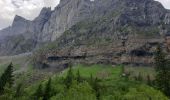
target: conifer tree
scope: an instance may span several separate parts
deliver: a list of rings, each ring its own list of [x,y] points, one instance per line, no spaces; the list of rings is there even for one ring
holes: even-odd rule
[[[17,89],[16,87],[15,98],[17,98],[21,96],[23,91],[22,90],[22,84],[20,84],[22,83],[18,84]]]
[[[15,94],[15,90],[14,92],[12,88],[11,89],[8,82],[4,87],[3,90],[4,88],[3,92],[4,93],[0,95],[0,100],[14,100],[14,98],[13,98]]]
[[[14,82],[13,77],[13,64],[12,63],[8,66],[7,71],[8,78],[7,76],[7,83],[8,81],[10,88],[13,84],[13,80]]]
[[[70,87],[74,79],[74,75],[72,69],[72,67],[70,66],[68,71],[67,74],[66,78],[65,79],[65,84],[67,88],[71,88]]]
[[[101,99],[100,98],[100,90],[99,92],[100,87],[98,82],[98,78],[96,77],[93,83],[93,89],[95,90],[96,94],[96,96],[97,100]]]
[[[43,95],[42,85],[40,84],[36,90],[33,96],[34,96],[34,100],[39,100]]]
[[[47,83],[45,88],[43,96],[43,100],[49,100],[49,99],[51,96],[51,78],[50,78]]]
[[[78,70],[76,75],[76,79],[79,84],[81,82],[81,78],[80,71]]]
[[[147,84],[151,86],[152,85],[152,81],[151,80],[150,75],[147,75]]]
[[[137,80],[139,81],[143,81],[143,78],[141,72],[138,74],[138,76]]]
[[[92,87],[93,86],[94,78],[93,80],[93,75],[91,73],[89,83]]]
[[[8,83],[8,85],[10,88],[13,84],[13,67],[12,62],[7,68],[0,78],[0,95],[3,93],[5,85]]]
[[[158,72],[163,69],[165,68],[166,64],[165,54],[163,52],[160,46],[161,45],[158,45],[155,55],[155,63],[156,67],[155,68],[157,72]]]
[[[160,46],[160,45],[157,47],[157,50],[155,56],[155,66],[157,67],[155,67],[157,75],[156,73],[156,84],[158,88],[159,89],[164,92],[167,96],[170,96],[170,90],[169,92],[170,88],[170,77],[169,79],[170,75],[170,62],[166,59],[165,52],[164,54]]]

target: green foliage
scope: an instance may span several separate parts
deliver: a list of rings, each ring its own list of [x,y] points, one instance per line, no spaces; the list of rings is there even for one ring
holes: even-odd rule
[[[34,100],[39,100],[43,95],[43,93],[42,84],[40,84],[33,95]]]
[[[170,96],[170,90],[169,92],[170,88],[170,65],[169,67],[170,63],[166,58],[165,55],[162,50],[160,46],[160,44],[157,48],[157,50],[155,56],[155,62],[157,75],[156,76],[156,83],[158,88],[162,91],[168,96]]]
[[[12,62],[7,68],[4,75],[6,76],[6,81],[9,85],[10,88],[13,84],[13,80],[14,82],[13,77],[13,67]]]
[[[152,81],[149,74],[148,76],[147,74],[147,83],[150,87],[152,85]]]
[[[22,84],[20,84],[22,83],[18,84],[15,95],[15,98],[17,98],[21,96],[22,96],[23,93],[22,88]]]
[[[168,100],[168,98],[164,96],[161,92],[157,91],[154,91],[156,90],[148,86],[142,85],[139,86],[134,88],[129,88],[129,92],[126,94],[125,94],[123,98],[125,99],[123,100]]]
[[[78,70],[76,75],[76,79],[79,84],[81,82],[81,78],[80,71]]]
[[[137,78],[138,81],[143,81],[143,78],[140,72]]]
[[[92,73],[90,76],[89,82],[91,85],[92,87],[94,80]]]
[[[51,78],[50,78],[47,83],[45,89],[43,96],[43,99],[41,100],[49,100],[49,99],[52,95],[51,89],[52,91],[51,86]]]
[[[114,67],[112,70],[112,67],[108,68],[107,72],[108,73],[109,73],[111,69],[112,72],[110,76],[109,77],[111,78],[107,78],[107,77],[103,79],[103,78],[101,79],[93,78],[93,75],[95,75],[96,78],[98,75],[97,73],[103,72],[103,70],[107,69],[107,67],[102,67],[99,64],[97,69],[95,66],[91,67],[83,67],[79,65],[79,67],[74,67],[72,70],[73,73],[76,73],[78,68],[81,74],[81,77],[85,77],[85,81],[89,82],[90,85],[94,92],[96,96],[96,99],[93,100],[99,100],[97,99],[104,100],[132,100],[127,98],[129,97],[127,97],[131,92],[128,91],[132,89],[136,89],[138,90],[139,87],[141,87],[144,89],[136,92],[139,94],[135,94],[134,97],[138,98],[138,95],[143,95],[143,93],[145,94],[151,95],[152,98],[156,98],[158,97],[162,98],[166,98],[165,100],[168,98],[165,96],[160,92],[146,85],[143,85],[144,83],[134,81],[130,80],[126,80],[126,78],[122,77],[120,77],[120,75],[122,71],[122,67]],[[157,96],[152,95],[155,93],[156,94],[160,94]],[[93,74],[89,73],[93,71],[93,73],[96,73],[96,74],[91,75]],[[154,93],[149,93],[149,91],[154,91]],[[84,71],[87,74],[83,74]],[[68,71],[64,72],[67,73],[68,73]],[[141,96],[141,100],[143,99]],[[147,95],[146,97],[143,98],[147,98]],[[153,100],[155,99],[150,99]],[[74,85],[74,82],[73,83]]]
[[[165,68],[166,64],[165,66],[166,62],[165,55],[162,50],[160,46],[160,44],[157,48],[155,55],[155,59],[156,71],[159,71]]]
[[[77,84],[73,82],[73,83],[67,91],[66,93],[61,93],[51,98],[51,100],[96,100],[96,97],[94,92],[90,85],[86,82],[83,82],[77,85]]]
[[[100,98],[100,86],[98,80],[97,76],[93,82],[92,86],[95,91],[97,100],[101,99]]]
[[[8,83],[10,88],[13,84],[13,67],[12,62],[7,68],[3,74],[2,75],[0,79],[0,94],[3,94],[4,90],[4,88]]]
[[[63,72],[65,73],[51,78],[47,81],[32,85],[26,88],[23,88],[21,84],[18,85],[16,89],[10,88],[8,83],[4,88],[4,94],[0,96],[0,100],[167,100],[169,99],[165,96],[159,91],[138,81],[131,80],[127,80],[125,77],[121,77],[122,69],[122,67],[118,66],[116,67],[100,65],[95,65],[88,67],[78,65],[78,67],[70,67],[66,70]],[[107,73],[106,75],[105,77],[105,73]],[[65,83],[68,82],[69,84]]]
[[[137,78],[139,74],[140,73],[142,74],[140,75],[144,78],[143,79],[147,81],[146,77],[149,75],[152,81],[155,79],[156,72],[154,68],[155,67],[146,67],[142,66],[134,67],[126,66],[125,69],[126,69],[126,73],[130,73],[130,77],[129,75],[130,79],[134,79],[135,76]]]
[[[0,95],[0,100],[13,100],[14,95],[14,91],[10,88],[8,83],[4,86],[3,90],[3,94]]]
[[[95,77],[93,78],[98,77],[100,79],[104,78],[105,79],[109,79],[118,78],[120,75],[121,71],[121,67],[118,66],[114,68],[110,65],[103,65],[97,64],[99,65],[95,64],[97,65],[87,65],[89,66],[78,64],[80,65],[77,65],[73,67],[72,66],[72,71],[74,75],[75,76],[77,72],[77,70],[78,68],[80,73],[81,73],[81,77],[86,78],[88,78],[92,76]],[[66,69],[63,73],[64,74],[61,74],[62,77],[66,77],[69,70],[70,69]],[[76,70],[74,70],[75,68]]]
[[[121,66],[121,74],[124,74],[125,72],[125,68],[122,64]]]
[[[71,85],[73,81],[74,77],[73,70],[72,72],[72,67],[69,67],[69,71],[68,69],[67,75],[65,79],[65,84],[68,89]]]

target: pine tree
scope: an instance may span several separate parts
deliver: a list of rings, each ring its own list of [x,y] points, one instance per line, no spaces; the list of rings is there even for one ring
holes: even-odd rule
[[[18,84],[17,89],[16,87],[15,98],[17,98],[21,96],[23,91],[22,90],[22,84],[20,84],[22,83]]]
[[[12,63],[8,66],[7,71],[7,76],[8,74],[7,82],[8,82],[10,87],[12,87],[14,79],[13,81],[13,64]]]
[[[95,90],[96,94],[96,96],[97,100],[101,99],[100,98],[100,90],[99,92],[100,87],[98,82],[98,78],[96,77],[93,83],[93,89]]]
[[[143,81],[143,78],[141,73],[139,73],[138,76],[137,80],[139,81]]]
[[[147,84],[151,86],[152,85],[152,81],[151,80],[150,75],[147,75]]]
[[[34,100],[39,100],[43,95],[42,85],[40,84],[37,89],[35,93],[33,94]]]
[[[45,89],[43,96],[43,100],[49,100],[49,99],[51,96],[51,78],[50,78],[47,83]]]
[[[67,73],[67,75],[65,79],[65,84],[67,88],[71,88],[70,87],[74,79],[74,75],[72,69],[72,67],[69,67],[69,69]]]
[[[93,75],[91,73],[90,78],[91,84],[93,81]]]
[[[8,83],[10,88],[13,84],[13,67],[12,62],[7,68],[0,78],[0,95],[3,93],[5,85]]]
[[[161,45],[158,45],[155,55],[155,63],[156,67],[155,68],[158,73],[160,70],[161,70],[165,68],[166,61],[165,56],[165,55],[162,50],[160,46]]]
[[[79,84],[81,82],[81,78],[80,71],[78,70],[76,75],[76,79]]]
[[[170,77],[169,79],[170,75],[170,63],[166,58],[166,57],[161,48],[160,45],[157,47],[157,50],[155,56],[155,63],[156,67],[155,68],[157,73],[156,76],[156,84],[158,88],[159,89],[164,92],[167,96],[170,96],[170,90],[169,92],[170,88]]]
[[[3,94],[0,95],[0,100],[14,100],[14,97],[13,99],[15,92],[16,91],[13,91],[12,87],[11,89],[8,82],[4,87]]]

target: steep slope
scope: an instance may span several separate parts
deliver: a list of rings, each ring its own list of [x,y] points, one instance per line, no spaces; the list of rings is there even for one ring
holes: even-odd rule
[[[32,43],[31,47],[28,51],[30,51],[37,46],[38,46],[47,42],[52,41],[59,37],[64,31],[68,29],[73,25],[83,19],[88,18],[90,10],[90,0],[61,0],[59,5],[56,7],[54,11],[51,11],[50,8],[43,8],[40,14],[37,18],[32,21],[25,20],[24,18],[17,16],[14,19],[13,25],[12,26],[1,31],[0,30],[1,42],[2,40],[0,48],[2,48],[2,53],[0,54],[17,54],[23,52],[27,52],[24,50],[19,50],[17,49],[22,47],[22,45],[15,43],[17,42],[11,41],[11,38],[13,38],[8,36],[12,36],[17,37],[16,35],[23,35],[24,37],[23,42],[27,41],[28,39],[25,40],[25,38],[28,38],[34,41],[36,43]],[[16,48],[16,52],[6,51],[4,51],[8,53],[4,53],[3,49],[8,49],[12,50]],[[3,43],[8,43],[8,39],[10,43],[8,44],[14,45],[18,45],[14,48]],[[27,42],[25,43],[22,44],[27,47],[28,46]],[[18,42],[21,43],[21,41]]]
[[[56,7],[51,16],[49,20],[44,26],[44,28],[42,32],[42,41],[53,41],[57,38],[60,37],[63,32],[68,29],[72,26],[76,24],[78,22],[84,19],[88,19],[91,13],[91,1],[89,0],[61,0],[59,5]]]
[[[63,64],[63,68],[68,62],[76,63],[80,63],[93,64],[100,63],[109,64],[107,63],[116,64],[125,64],[142,65],[152,66],[154,61],[153,56],[156,47],[160,42],[165,49],[164,41],[165,35],[169,33],[169,23],[168,19],[169,15],[169,11],[165,9],[160,3],[152,0],[108,0],[107,2],[103,0],[93,1],[93,8],[91,12],[91,16],[87,19],[81,21],[74,25],[69,29],[62,34],[57,40],[52,43],[50,43],[48,47],[45,47],[45,49],[49,48],[49,50],[41,50],[44,52],[38,51],[39,53],[36,57],[35,62],[39,65],[45,66],[49,66],[52,68],[61,67]]]
[[[47,21],[51,15],[51,8],[43,8],[39,16],[32,21],[27,20],[20,16],[16,15],[13,22],[12,26],[7,28],[0,31],[0,55],[10,55],[22,53],[26,52],[30,52],[31,51],[36,47],[37,43],[37,39],[43,27],[45,22],[47,22]]]
[[[88,44],[89,41],[93,41],[91,43],[105,39],[108,40],[112,40],[116,41],[129,38],[129,37],[140,36],[146,37],[151,36],[155,36],[151,38],[159,37],[160,33],[163,34],[169,33],[170,16],[170,12],[163,7],[160,3],[152,0],[97,0],[93,1],[89,0],[61,0],[59,4],[52,12],[50,8],[43,8],[39,16],[32,21],[29,21],[21,17],[16,16],[12,25],[12,26],[0,31],[0,41],[1,41],[0,45],[1,55],[12,54],[17,54],[31,51],[35,48],[40,46],[42,44],[57,40],[61,46],[68,43],[72,44],[73,41],[82,44]]]

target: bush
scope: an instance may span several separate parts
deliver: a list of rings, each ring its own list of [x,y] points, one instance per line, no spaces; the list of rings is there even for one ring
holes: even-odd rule
[[[90,85],[86,82],[83,82],[77,85],[76,81],[75,81],[66,93],[61,93],[51,98],[51,100],[58,100],[56,99],[65,100],[96,100],[96,97],[94,92]]]
[[[126,95],[125,94],[123,98],[126,100],[168,100],[168,98],[161,93],[161,92],[156,90],[151,87],[145,85],[141,85],[138,87],[134,88],[130,88],[128,93]]]

